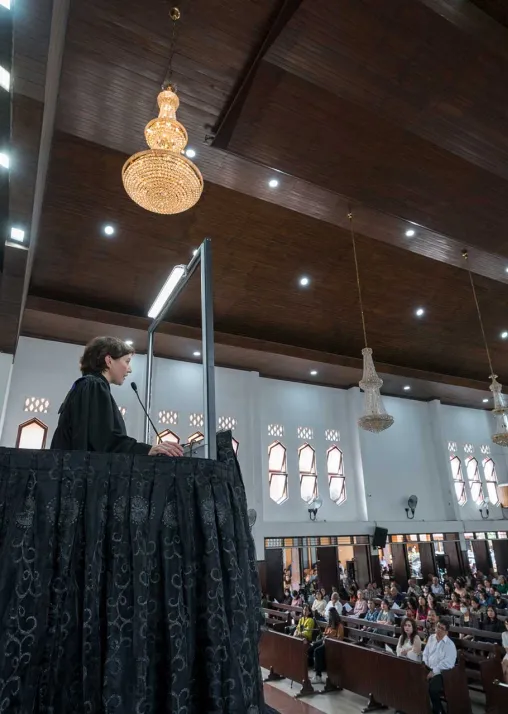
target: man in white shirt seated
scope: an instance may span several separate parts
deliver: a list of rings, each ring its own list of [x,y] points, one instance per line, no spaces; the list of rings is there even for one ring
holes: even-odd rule
[[[339,615],[342,615],[343,607],[340,601],[338,592],[333,592],[330,600],[327,604],[325,610],[325,619],[328,623],[329,610],[333,607],[336,609]]]
[[[444,622],[439,622],[436,627],[436,634],[430,636],[423,654],[423,661],[430,671],[428,675],[429,683],[429,694],[433,710],[433,714],[442,714],[441,695],[443,691],[443,681],[442,672],[451,669],[456,665],[457,653],[456,647],[452,640],[448,637],[449,625]]]
[[[444,590],[442,586],[439,582],[439,580],[435,575],[432,579],[431,592],[436,596],[443,596],[444,594]]]

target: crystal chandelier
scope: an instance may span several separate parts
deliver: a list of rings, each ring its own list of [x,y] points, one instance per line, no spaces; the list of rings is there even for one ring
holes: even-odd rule
[[[174,88],[165,80],[158,96],[159,116],[148,123],[145,129],[145,138],[150,149],[134,154],[126,161],[122,170],[122,180],[126,191],[132,200],[146,210],[161,214],[176,214],[188,210],[198,202],[203,189],[203,178],[198,168],[183,153],[188,141],[188,136],[184,127],[176,118],[179,101]],[[181,18],[179,8],[171,8],[170,15],[173,25],[169,65],[166,77],[171,77],[177,21]]]
[[[505,397],[502,393],[502,386],[497,380],[497,376],[494,372],[480,308],[473,279],[468,260],[468,253],[465,249],[462,254],[466,262],[468,272],[473,295],[477,311],[485,348],[490,370],[490,375],[491,383],[489,388],[492,393],[494,402],[494,406],[492,413],[495,419],[495,432],[491,437],[493,443],[502,446],[508,447],[508,408]]]
[[[383,382],[376,372],[372,356],[372,349],[367,346],[367,338],[358,263],[352,211],[349,211],[348,215],[350,226],[356,273],[357,284],[365,347],[362,349],[363,361],[363,376],[358,386],[365,392],[364,413],[358,420],[359,427],[367,431],[378,433],[387,429],[394,423],[394,418],[385,411],[380,392]]]

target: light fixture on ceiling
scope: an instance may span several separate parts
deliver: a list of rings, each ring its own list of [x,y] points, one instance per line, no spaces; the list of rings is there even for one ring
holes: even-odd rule
[[[408,385],[406,385],[403,387],[404,391],[410,391],[411,387]]]
[[[406,229],[405,235],[408,237],[413,237],[415,234],[415,230],[413,229],[408,229],[407,231]]]
[[[273,178],[269,180],[268,184],[270,188],[274,188],[278,187],[279,183],[279,182],[277,179]]]
[[[10,163],[9,155],[3,152],[0,152],[0,166],[4,167],[5,169],[9,169]]]
[[[487,340],[482,316],[474,282],[468,258],[468,251],[463,249],[462,256],[465,260],[477,313],[489,367],[491,383],[489,388],[493,395],[494,407],[492,411],[496,423],[495,432],[491,437],[492,440],[496,445],[508,447],[508,408],[505,397],[502,393],[502,386],[497,380],[497,376],[494,372],[491,356]]]
[[[310,373],[311,376],[317,376],[318,373],[317,370],[311,370]]]
[[[364,346],[362,350],[363,362],[363,374],[359,386],[365,392],[364,413],[358,420],[359,427],[367,431],[378,433],[387,429],[394,423],[394,418],[385,411],[380,391],[384,381],[377,375],[372,356],[372,349],[368,347],[365,318],[363,304],[358,260],[356,248],[356,241],[353,223],[353,215],[350,207],[348,213],[353,251],[355,269],[362,328],[363,332]]]
[[[197,252],[198,254],[198,249],[193,249],[192,251],[192,255],[195,256],[196,256]]]
[[[133,341],[131,340],[127,340],[126,339],[125,344],[129,346],[133,346]]]
[[[25,232],[24,230],[17,227],[11,227],[11,239],[17,242],[24,242]]]
[[[6,91],[10,91],[10,87],[11,77],[10,72],[2,66],[0,66],[0,86]]]
[[[185,155],[189,158],[193,158],[196,156],[196,152],[195,150],[191,148],[187,148],[185,151]]]
[[[180,280],[186,275],[186,267],[183,265],[179,265],[174,267],[159,293],[153,304],[148,312],[148,318],[156,319],[160,313],[166,302],[175,289]]]
[[[507,331],[503,331],[500,336],[501,336],[502,339],[507,339],[508,337],[508,333]]]
[[[11,0],[0,0],[0,5],[6,8],[6,9],[10,9],[11,7]]]
[[[111,225],[105,225],[103,229],[104,233],[108,236],[112,236],[115,232],[115,230],[113,226]]]
[[[417,317],[421,317],[425,314],[425,310],[422,308],[417,308],[415,312],[415,313]]]
[[[307,287],[310,283],[310,279],[306,276],[302,276],[299,280],[299,282],[300,286],[305,287]]]
[[[175,49],[176,25],[181,15],[180,11],[176,6],[169,10],[173,28],[168,69],[161,91],[158,96],[159,116],[148,123],[145,129],[145,136],[149,149],[135,154],[128,159],[122,168],[122,179],[126,192],[134,202],[149,211],[161,214],[177,214],[188,210],[198,202],[203,190],[203,178],[198,168],[183,153],[188,141],[187,131],[176,118],[179,100],[170,82],[172,75],[172,63]]]
[[[194,357],[201,357],[201,352],[199,351],[194,351],[193,354]]]
[[[484,402],[482,403],[488,403],[489,401],[489,399],[488,398],[484,398],[482,401]]]

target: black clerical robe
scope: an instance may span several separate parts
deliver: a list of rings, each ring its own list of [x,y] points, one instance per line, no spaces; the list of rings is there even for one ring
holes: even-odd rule
[[[90,374],[76,380],[59,410],[59,421],[51,445],[51,449],[91,451],[100,452],[120,452],[136,454],[147,454],[152,449],[150,445],[138,442],[133,438],[127,436],[125,423],[111,392],[109,382],[102,374]]]

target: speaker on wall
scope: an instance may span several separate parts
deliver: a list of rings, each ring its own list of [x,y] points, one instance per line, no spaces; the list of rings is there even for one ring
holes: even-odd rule
[[[385,548],[388,534],[388,529],[376,527],[374,532],[372,545],[375,547]]]

